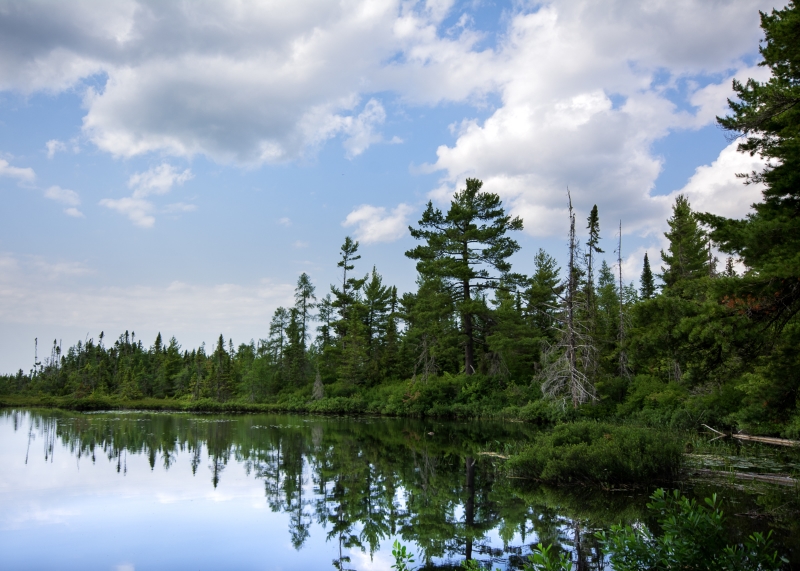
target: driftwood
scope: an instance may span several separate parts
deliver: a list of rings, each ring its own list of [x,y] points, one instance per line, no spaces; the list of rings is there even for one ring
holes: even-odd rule
[[[759,481],[783,485],[793,486],[798,484],[798,480],[787,476],[753,473],[731,472],[719,470],[699,469],[695,469],[691,471],[696,474],[707,475],[722,477],[733,477],[737,479],[755,481]]]
[[[758,442],[769,444],[792,447],[800,447],[800,441],[780,438],[768,437],[753,436],[745,434],[731,434],[730,437],[740,440]],[[719,436],[713,440],[720,438],[730,436],[725,433],[719,431],[705,424],[701,425]]]

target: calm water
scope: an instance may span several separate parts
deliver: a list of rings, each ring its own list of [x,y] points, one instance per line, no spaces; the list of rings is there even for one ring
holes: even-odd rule
[[[410,547],[420,562],[430,568],[453,568],[468,556],[514,570],[536,542],[555,543],[574,554],[579,550],[584,569],[604,567],[591,534],[615,522],[643,517],[644,495],[524,487],[498,473],[492,459],[478,454],[488,446],[530,437],[531,428],[521,424],[462,423],[260,415],[235,416],[140,413],[85,414],[44,411],[0,411],[0,569],[80,569],[135,570],[156,569],[261,569],[265,570],[326,569],[388,570],[392,564],[391,545],[395,538]]]

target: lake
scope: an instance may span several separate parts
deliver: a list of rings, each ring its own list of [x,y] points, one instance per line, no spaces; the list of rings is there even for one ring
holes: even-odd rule
[[[257,569],[261,570],[328,569],[388,570],[394,562],[390,549],[395,539],[408,546],[425,568],[452,569],[467,557],[515,570],[537,542],[554,543],[573,554],[585,570],[605,567],[593,534],[620,521],[648,520],[644,507],[650,490],[593,491],[583,488],[555,489],[508,478],[497,469],[501,460],[480,452],[532,437],[536,428],[521,423],[457,422],[405,419],[127,412],[83,413],[37,410],[0,410],[0,568],[23,570]],[[747,511],[784,502],[778,491],[755,492],[727,485],[720,493],[731,507],[732,537],[765,527],[770,520]],[[782,550],[796,554],[796,525],[786,524],[777,531]],[[717,490],[718,484],[702,483],[684,487],[687,492],[701,497]]]

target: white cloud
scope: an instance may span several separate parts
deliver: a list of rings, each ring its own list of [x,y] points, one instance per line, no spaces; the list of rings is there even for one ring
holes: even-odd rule
[[[730,218],[744,218],[749,211],[752,204],[761,201],[764,188],[761,184],[745,185],[742,179],[736,177],[736,173],[750,173],[754,171],[760,172],[764,166],[764,161],[758,157],[752,157],[748,154],[737,152],[738,141],[734,141],[724,149],[712,164],[698,167],[694,174],[683,188],[666,197],[657,197],[661,199],[667,199],[671,207],[677,194],[686,194],[694,211],[706,212]]]
[[[145,172],[137,173],[131,176],[128,183],[129,188],[134,189],[133,198],[142,198],[154,194],[159,195],[168,193],[175,184],[180,185],[194,177],[189,168],[180,173],[175,167],[167,163],[163,163],[160,165],[152,168]]]
[[[385,207],[377,207],[369,205],[362,205],[351,211],[342,223],[344,227],[356,226],[355,237],[365,244],[380,242],[392,242],[406,235],[408,223],[408,217],[413,210],[409,205],[401,204],[388,213]]]
[[[98,204],[117,211],[126,216],[135,224],[143,228],[153,227],[155,223],[154,213],[156,209],[155,204],[146,198],[153,195],[162,195],[167,193],[176,185],[181,185],[194,177],[189,168],[181,172],[167,162],[156,167],[152,167],[148,171],[136,173],[129,178],[128,185],[133,191],[131,196],[118,199],[103,198]],[[196,209],[195,205],[180,202],[167,205],[163,210],[167,213],[189,212]]]
[[[102,199],[99,204],[116,211],[128,217],[134,224],[143,228],[150,228],[154,226],[155,222],[155,218],[152,214],[154,206],[151,202],[140,198],[130,197],[126,197],[118,199]]]
[[[0,28],[0,89],[63,91],[90,77],[106,80],[103,85],[85,90],[84,134],[103,150],[124,157],[155,151],[181,156],[204,154],[220,162],[257,163],[296,159],[331,137],[342,136],[347,157],[355,157],[382,137],[375,132],[385,113],[380,102],[369,94],[392,90],[416,101],[462,100],[495,81],[491,76],[475,73],[477,63],[488,60],[490,54],[471,51],[482,37],[464,25],[440,37],[436,29],[453,9],[453,3],[394,0],[355,0],[338,4],[322,0],[300,0],[289,5],[238,1],[198,2],[182,5],[144,0],[113,3],[86,0],[72,3],[68,9],[45,2],[30,2],[4,15]]]
[[[69,189],[64,189],[58,186],[51,186],[45,191],[44,196],[49,199],[59,202],[67,206],[63,211],[69,216],[79,218],[84,217],[84,215],[77,207],[80,203],[80,199],[78,193]]]
[[[385,122],[386,114],[382,105],[374,99],[370,99],[365,106],[363,111],[356,117],[347,117],[342,120],[344,124],[343,129],[347,136],[343,144],[348,158],[352,158],[361,154],[372,144],[382,141],[382,136],[374,131],[375,127]]]
[[[45,197],[70,206],[78,206],[80,203],[79,195],[75,191],[61,188],[58,186],[50,186],[45,192]]]
[[[0,176],[4,176],[17,179],[22,182],[33,182],[35,179],[35,174],[32,168],[23,168],[11,166],[6,160],[0,159]]]
[[[651,151],[653,143],[674,131],[700,128],[713,123],[716,115],[724,114],[732,77],[763,77],[764,70],[747,65],[742,57],[752,51],[760,34],[755,10],[769,7],[764,3],[710,3],[682,0],[678,5],[653,2],[632,3],[621,0],[601,3],[556,1],[543,4],[538,10],[513,14],[506,37],[492,55],[492,68],[480,67],[495,78],[502,104],[484,121],[466,119],[454,125],[455,143],[437,148],[437,160],[424,170],[443,172],[441,183],[429,196],[443,202],[471,176],[483,179],[485,189],[500,194],[513,213],[523,216],[526,232],[537,237],[566,234],[566,188],[570,187],[579,217],[585,216],[596,202],[604,220],[624,220],[628,232],[647,234],[661,229],[668,214],[667,198],[650,196],[663,164]],[[688,86],[691,109],[683,110],[669,99],[678,83]],[[722,164],[714,172],[721,174]]]
[[[387,115],[381,96],[410,106],[462,101],[494,109],[486,120],[458,120],[454,144],[440,146],[429,169],[443,173],[441,183],[431,196],[443,200],[470,175],[483,179],[486,189],[500,193],[514,213],[524,216],[527,232],[538,236],[562,233],[564,225],[565,189],[569,186],[580,211],[597,202],[605,219],[625,219],[632,232],[647,233],[663,225],[664,201],[649,195],[663,166],[651,145],[671,132],[708,126],[725,107],[732,77],[760,77],[766,70],[748,64],[760,36],[757,10],[773,7],[765,0],[748,2],[689,0],[658,2],[566,0],[509,5],[495,46],[486,48],[485,35],[474,29],[467,7],[448,1],[354,0],[342,3],[302,0],[287,5],[228,1],[175,4],[145,0],[108,3],[86,0],[66,6],[29,2],[0,20],[0,88],[25,91],[66,89],[91,76],[102,85],[85,89],[83,133],[102,150],[123,157],[155,152],[184,157],[203,154],[217,161],[253,164],[294,160],[338,136],[347,157],[354,159],[380,140]],[[102,201],[142,226],[153,226],[157,209],[146,197],[168,191],[184,175],[165,163],[131,181],[132,197]],[[671,100],[676,87],[688,89],[683,109]],[[444,19],[456,15],[458,24],[443,30]],[[363,236],[390,236],[376,230]]]
[[[174,281],[167,285],[134,285],[122,287],[99,287],[84,279],[94,272],[84,264],[73,262],[48,262],[39,258],[28,259],[0,253],[0,324],[30,324],[85,328],[88,332],[101,329],[122,331],[133,327],[135,331],[165,331],[198,334],[235,330],[261,331],[276,307],[292,302],[294,285],[264,280],[250,285],[230,284],[202,285]]]
[[[54,139],[46,141],[45,146],[47,150],[47,155],[48,159],[52,159],[55,156],[56,152],[63,151],[67,149],[66,145],[61,141]]]
[[[301,240],[293,242],[293,246],[294,248],[299,249],[308,248],[310,244],[308,241],[304,241]]]
[[[283,217],[278,220],[278,223],[282,225],[287,227],[291,226],[291,220],[287,217]]]

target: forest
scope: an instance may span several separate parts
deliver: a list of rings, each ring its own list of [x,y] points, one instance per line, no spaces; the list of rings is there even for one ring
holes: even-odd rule
[[[417,263],[416,291],[403,293],[383,279],[377,268],[360,267],[359,242],[346,236],[335,263],[341,279],[324,290],[303,272],[297,280],[294,305],[276,309],[264,338],[237,345],[221,336],[212,347],[183,348],[175,337],[144,341],[128,330],[112,341],[103,333],[64,349],[57,341],[29,371],[0,376],[2,402],[146,402],[167,408],[212,407],[221,403],[230,410],[273,410],[451,417],[508,417],[547,424],[565,418],[628,419],[649,426],[692,428],[704,424],[754,433],[800,438],[800,321],[800,14],[791,2],[786,9],[761,15],[765,39],[759,50],[772,75],[768,81],[733,82],[736,98],[718,124],[739,142],[739,151],[765,158],[764,171],[738,174],[744,184],[763,184],[762,198],[744,219],[730,219],[694,210],[686,196],[676,197],[666,233],[667,249],[645,255],[638,287],[622,278],[618,220],[604,221],[595,205],[587,219],[577,218],[571,203],[565,268],[545,250],[525,253],[535,260],[532,276],[514,272],[509,259],[521,249],[513,236],[523,228],[522,220],[507,213],[499,196],[483,190],[481,180],[469,178],[444,211],[429,202],[417,224],[409,228],[417,246],[404,254]]]

